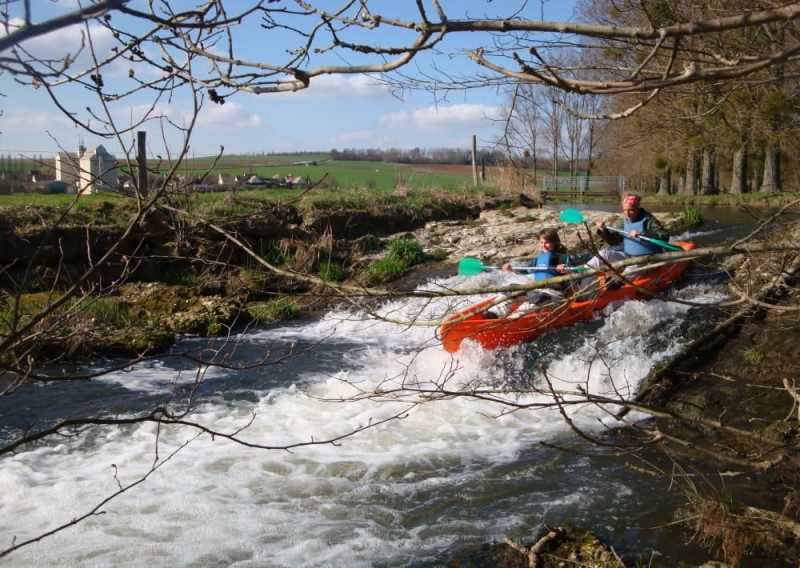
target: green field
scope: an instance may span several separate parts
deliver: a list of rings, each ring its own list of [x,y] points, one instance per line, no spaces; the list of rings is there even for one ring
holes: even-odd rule
[[[177,175],[195,176],[209,173],[215,184],[218,173],[243,174],[250,172],[266,179],[276,174],[308,177],[312,183],[321,182],[311,189],[291,188],[251,188],[243,185],[234,192],[214,191],[205,193],[183,192],[182,205],[195,214],[211,219],[222,219],[234,215],[258,214],[265,202],[295,205],[302,210],[315,209],[324,210],[393,208],[398,207],[408,210],[422,211],[426,208],[442,206],[445,201],[470,199],[474,197],[496,193],[492,187],[473,187],[471,176],[451,172],[465,169],[444,166],[436,174],[437,167],[428,167],[426,172],[417,171],[414,165],[361,161],[333,161],[322,155],[294,155],[244,156],[226,156],[216,161],[211,158],[190,159],[177,170]],[[0,222],[24,225],[36,222],[37,215],[52,221],[68,207],[72,207],[67,223],[102,224],[118,224],[124,222],[125,213],[135,210],[135,201],[114,191],[76,196],[72,194],[17,193],[0,196]],[[151,162],[149,166],[151,171],[169,172],[168,164]]]
[[[323,154],[300,155],[224,156],[214,163],[212,158],[189,159],[179,170],[180,175],[199,175],[208,172],[215,175],[221,173],[236,174],[253,173],[265,179],[277,174],[308,177],[313,182],[324,179],[324,187],[336,187],[344,189],[361,188],[385,190],[394,189],[399,184],[411,189],[433,188],[446,189],[454,189],[471,184],[471,176],[446,173],[421,173],[412,165],[364,161],[333,161]]]

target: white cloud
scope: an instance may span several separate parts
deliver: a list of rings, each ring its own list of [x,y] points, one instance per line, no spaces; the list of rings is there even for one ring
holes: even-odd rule
[[[404,111],[399,111],[380,116],[378,119],[379,124],[387,128],[408,128],[410,125],[410,118],[408,113]]]
[[[100,61],[111,55],[111,48],[119,43],[114,39],[110,29],[94,24],[87,27],[80,25],[72,25],[25,41],[21,45],[32,57],[44,60],[63,60],[67,56],[76,58],[70,63],[70,68],[76,71],[89,68],[94,65],[91,54],[90,45]],[[11,28],[21,26],[23,22],[19,19],[15,19],[10,24]],[[87,32],[91,39],[91,45],[87,40]]]
[[[344,145],[371,140],[373,137],[372,131],[363,130],[358,131],[352,131],[339,134],[331,139],[331,143],[334,145]]]
[[[205,128],[213,128],[221,130],[232,131],[239,130],[245,128],[262,128],[265,124],[259,115],[251,113],[246,107],[234,102],[227,101],[224,105],[212,104],[203,108],[200,112],[197,119],[197,126]]]
[[[380,125],[390,128],[439,129],[445,127],[477,125],[482,121],[488,119],[496,119],[500,117],[501,111],[500,107],[481,104],[457,104],[446,106],[439,105],[417,109],[410,113],[402,111],[384,115],[378,118]]]
[[[13,153],[50,152],[57,151],[60,145],[70,152],[74,150],[79,136],[85,136],[82,131],[75,129],[73,123],[59,113],[41,112],[34,112],[27,110],[8,107],[3,109],[3,114],[0,118],[0,140],[4,150]]]
[[[0,124],[5,134],[17,129],[42,130],[47,130],[60,129],[66,126],[71,126],[74,124],[61,114],[44,112],[34,113],[26,111],[23,109],[17,110],[13,108],[5,108],[0,119]]]
[[[343,97],[354,98],[380,98],[388,95],[386,88],[378,84],[375,79],[365,75],[321,75],[311,79],[309,87],[300,91],[287,93],[280,93],[278,96],[300,98],[339,98]]]

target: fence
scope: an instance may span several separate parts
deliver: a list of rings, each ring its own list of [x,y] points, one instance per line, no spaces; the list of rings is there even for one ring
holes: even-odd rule
[[[542,197],[553,196],[585,197],[600,196],[618,196],[624,194],[627,188],[626,178],[619,176],[543,176],[540,191]]]

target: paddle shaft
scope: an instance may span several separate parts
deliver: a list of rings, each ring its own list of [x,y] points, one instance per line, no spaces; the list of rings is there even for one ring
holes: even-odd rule
[[[648,242],[669,250],[678,251],[683,251],[684,249],[676,245],[671,244],[665,241],[644,236],[632,237],[624,230],[606,226],[605,228],[610,231],[618,233],[628,238],[636,240],[637,239]],[[573,209],[567,209],[561,212],[560,217],[561,220],[567,223],[579,223],[587,221],[581,212]]]
[[[605,228],[610,231],[623,235],[624,237],[636,240],[642,240],[669,250],[680,251],[684,250],[680,246],[674,245],[662,240],[652,238],[641,235],[634,237],[630,236],[629,233],[621,229],[606,226]]]
[[[555,271],[555,267],[547,267],[525,266],[518,266],[512,265],[511,268],[512,271],[521,272],[540,272]],[[565,267],[566,270],[571,271],[583,271],[587,268],[579,266],[577,267]],[[486,269],[495,270],[500,270],[500,267],[484,265]]]
[[[478,259],[473,257],[465,257],[460,260],[458,264],[458,274],[464,276],[474,276],[488,270],[499,270],[500,268],[495,266],[487,265]],[[538,272],[545,272],[554,270],[554,267],[540,266],[541,267],[531,266],[515,266],[511,265],[512,270],[523,273]],[[574,267],[569,270],[581,271],[582,267]]]

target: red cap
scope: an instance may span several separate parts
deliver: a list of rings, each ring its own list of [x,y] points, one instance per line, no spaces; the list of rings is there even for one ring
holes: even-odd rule
[[[641,199],[638,195],[628,194],[623,199],[623,206],[628,205],[635,206],[633,207],[640,208]]]

